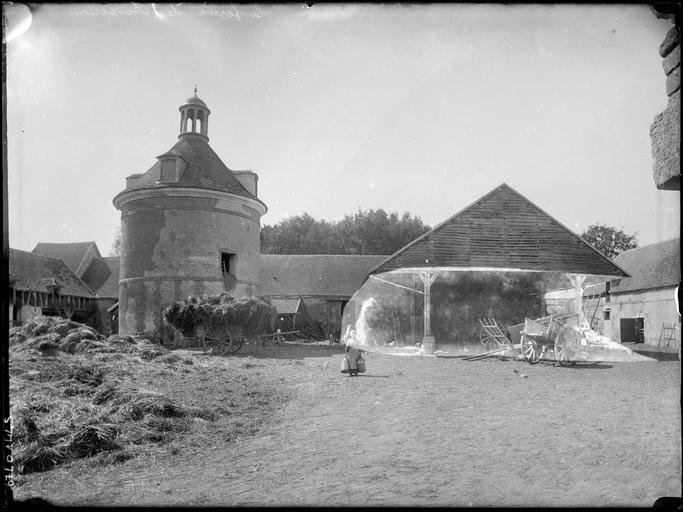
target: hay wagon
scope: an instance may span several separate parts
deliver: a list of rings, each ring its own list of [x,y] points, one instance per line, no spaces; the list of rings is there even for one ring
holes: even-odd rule
[[[153,341],[162,345],[173,348],[190,347],[202,347],[216,354],[237,353],[245,342],[245,335],[241,326],[217,322],[211,322],[194,325],[192,331],[189,336],[167,323],[153,333]]]

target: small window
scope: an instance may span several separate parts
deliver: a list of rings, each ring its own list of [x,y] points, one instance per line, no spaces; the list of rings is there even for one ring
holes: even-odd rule
[[[603,313],[603,320],[610,320],[610,310],[604,310]]]
[[[165,159],[161,161],[161,166],[160,181],[162,182],[177,181],[176,174],[176,163],[175,159]]]

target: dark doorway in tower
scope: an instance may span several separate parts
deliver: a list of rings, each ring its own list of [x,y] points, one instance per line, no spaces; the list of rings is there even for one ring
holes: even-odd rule
[[[235,277],[236,267],[235,254],[226,252],[221,252],[221,275],[225,290],[229,292],[234,290],[237,280],[236,275]]]

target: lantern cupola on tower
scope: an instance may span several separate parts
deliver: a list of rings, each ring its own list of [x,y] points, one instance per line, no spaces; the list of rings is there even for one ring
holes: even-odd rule
[[[208,118],[210,111],[206,104],[197,96],[197,88],[195,85],[194,95],[186,100],[179,108],[181,114],[179,138],[189,135],[198,135],[202,136],[208,140]]]

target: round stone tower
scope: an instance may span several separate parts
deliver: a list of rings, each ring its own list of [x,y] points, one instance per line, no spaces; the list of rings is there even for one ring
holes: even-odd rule
[[[180,132],[177,143],[168,151],[157,157],[157,161],[147,172],[126,177],[126,188],[113,199],[114,206],[121,211],[121,232],[119,310],[119,333],[149,332],[161,325],[162,310],[172,302],[194,295],[228,292],[236,296],[255,295],[258,284],[260,253],[260,218],[267,210],[266,205],[257,198],[257,175],[250,171],[230,171],[208,144],[208,118],[211,110],[195,94],[180,106]]]

